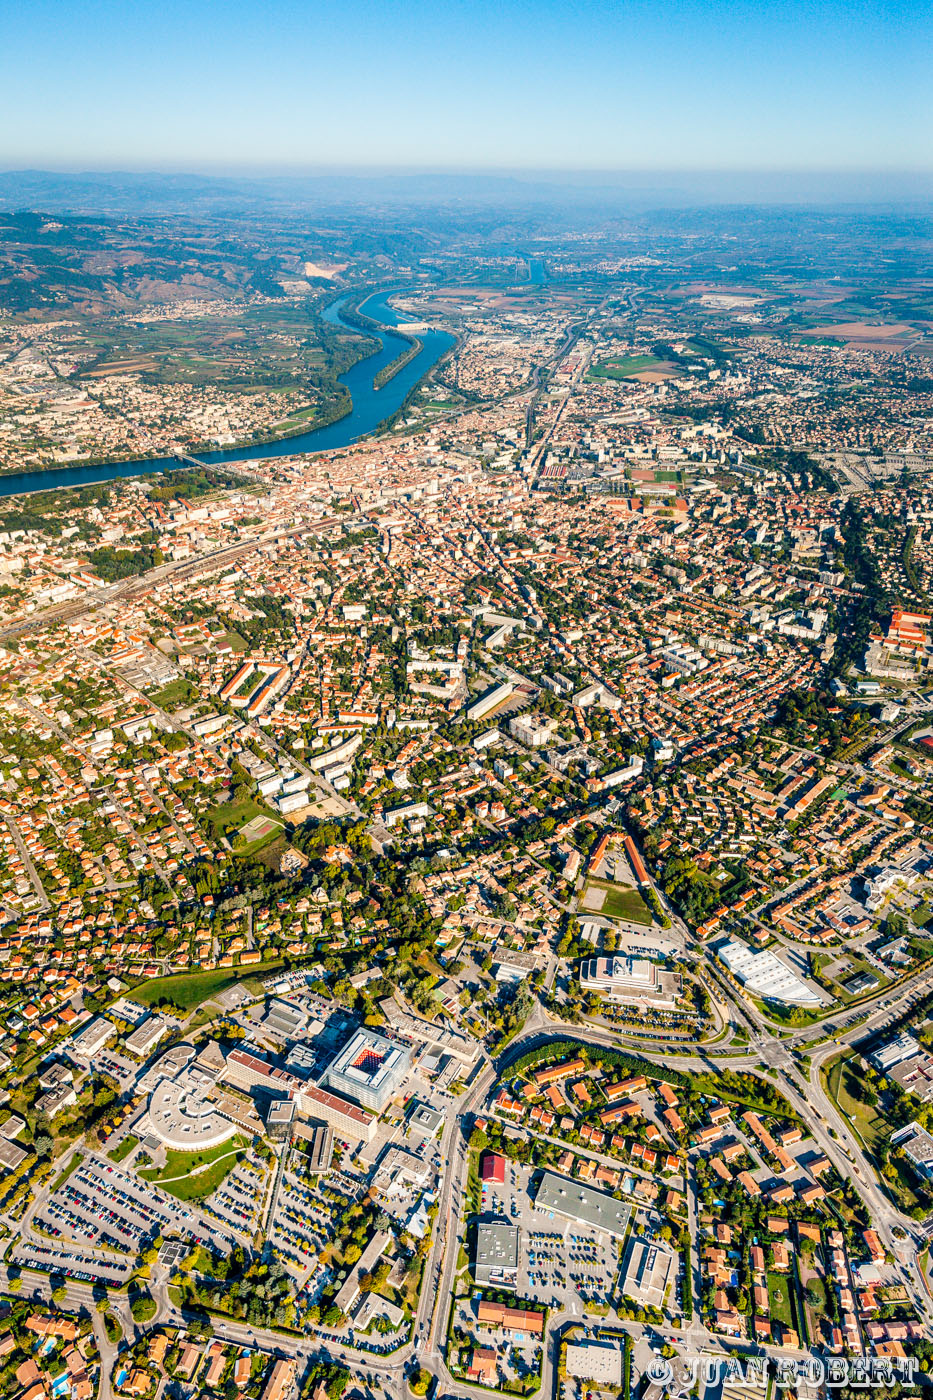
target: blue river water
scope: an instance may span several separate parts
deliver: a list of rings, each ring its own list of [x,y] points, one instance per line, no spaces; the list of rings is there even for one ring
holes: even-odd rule
[[[192,456],[209,465],[268,459],[347,446],[372,431],[401,406],[409,392],[455,343],[451,334],[431,329],[417,335],[422,347],[418,355],[380,389],[374,389],[374,377],[405,350],[408,342],[391,328],[399,322],[387,300],[388,292],[373,294],[360,309],[385,329],[377,333],[381,346],[339,378],[351,394],[352,410],[348,415],[327,426],[271,442],[218,451],[193,451]],[[0,475],[0,498],[36,491],[97,483],[119,478],[175,469],[180,463],[173,456],[103,464],[95,466],[78,464],[47,470]],[[355,329],[342,319],[340,311],[348,298],[340,298],[325,309],[322,317],[332,325]]]

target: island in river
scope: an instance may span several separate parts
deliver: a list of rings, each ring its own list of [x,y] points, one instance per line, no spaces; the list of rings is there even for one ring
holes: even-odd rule
[[[211,465],[269,459],[344,447],[371,433],[397,412],[420,381],[456,343],[452,334],[436,330],[419,331],[420,350],[386,380],[382,374],[409,349],[411,338],[394,330],[399,321],[387,300],[389,293],[381,292],[368,297],[358,308],[367,319],[367,333],[380,342],[379,349],[359,361],[338,379],[350,395],[352,406],[349,413],[328,425],[271,441],[194,454],[200,462]],[[0,476],[0,497],[70,486],[77,486],[178,468],[178,458],[170,456],[90,464],[75,463],[67,466]],[[329,305],[322,314],[331,325],[356,329],[341,313],[351,298],[345,295]]]

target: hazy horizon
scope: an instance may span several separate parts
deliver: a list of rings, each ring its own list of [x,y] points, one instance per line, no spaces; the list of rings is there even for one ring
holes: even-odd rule
[[[81,169],[67,170],[25,168],[0,170],[0,208],[70,213],[132,211],[144,205],[171,209],[175,201],[195,200],[206,206],[290,206],[297,209],[308,203],[341,206],[370,205],[392,207],[470,204],[489,207],[605,210],[606,214],[710,206],[860,208],[926,209],[933,204],[933,174],[910,171],[805,171],[673,170],[604,171],[401,168],[339,168],[308,170]]]
[[[84,169],[190,168],[548,170],[892,171],[933,170],[929,19],[903,0],[875,0],[856,9],[837,0],[817,6],[807,0],[673,1],[663,8],[643,0],[580,0],[571,7],[548,0],[452,0],[441,8],[416,0],[388,8],[367,0],[322,0],[312,8],[277,0],[262,8],[235,2],[221,14],[204,0],[154,9],[106,0],[37,0],[28,7],[9,7],[3,23],[4,78],[0,91],[0,167]]]

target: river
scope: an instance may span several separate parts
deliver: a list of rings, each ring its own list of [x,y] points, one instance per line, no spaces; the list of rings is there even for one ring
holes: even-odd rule
[[[417,334],[422,347],[418,355],[380,389],[374,389],[374,377],[403,353],[409,342],[392,330],[399,320],[386,299],[389,293],[375,293],[359,309],[386,329],[378,333],[381,347],[338,378],[350,393],[353,408],[348,415],[329,425],[276,441],[217,451],[192,450],[192,456],[209,465],[269,459],[348,446],[375,429],[401,406],[409,392],[456,342],[447,332],[431,330]],[[0,475],[0,497],[64,487],[78,486],[179,468],[179,462],[173,456],[103,464],[95,466],[77,464],[47,470]],[[340,312],[348,299],[345,295],[329,305],[321,315],[330,324],[357,330],[342,319]]]

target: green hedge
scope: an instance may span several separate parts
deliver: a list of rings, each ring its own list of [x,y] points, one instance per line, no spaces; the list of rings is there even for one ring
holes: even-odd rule
[[[555,1062],[583,1054],[585,1058],[616,1070],[623,1076],[630,1077],[641,1075],[647,1078],[685,1087],[692,1082],[691,1077],[680,1071],[661,1066],[641,1057],[618,1050],[594,1045],[583,1041],[564,1039],[538,1047],[517,1058],[509,1067],[509,1072],[523,1073],[544,1061]]]

